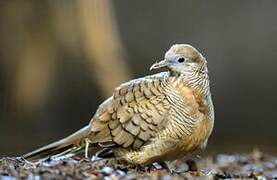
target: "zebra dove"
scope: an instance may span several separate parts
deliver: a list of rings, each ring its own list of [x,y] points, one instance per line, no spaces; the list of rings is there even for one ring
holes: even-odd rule
[[[89,143],[94,153],[99,152],[104,149],[111,150],[116,157],[120,157],[131,163],[138,164],[150,164],[154,162],[161,162],[169,160],[173,160],[190,154],[197,150],[205,148],[209,137],[212,131],[214,122],[214,111],[211,97],[206,59],[193,47],[187,44],[175,44],[166,52],[164,60],[152,65],[150,69],[166,68],[167,71],[132,80],[119,86],[115,90],[113,95],[101,104],[89,124],[89,125],[66,138],[27,154],[22,157],[32,160],[53,156],[65,152],[73,152],[76,150],[85,149],[87,154]]]

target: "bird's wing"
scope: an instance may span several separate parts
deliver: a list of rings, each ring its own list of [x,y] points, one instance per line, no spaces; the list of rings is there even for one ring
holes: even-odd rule
[[[110,143],[113,145],[118,145],[126,148],[128,147],[136,149],[140,147],[156,135],[158,130],[159,130],[163,127],[167,120],[166,116],[170,109],[170,105],[166,98],[166,94],[162,84],[165,74],[161,74],[159,75],[143,77],[123,84],[116,88],[114,94],[102,104],[99,107],[91,122],[91,131],[96,133],[90,138],[95,144],[97,142],[101,144]]]

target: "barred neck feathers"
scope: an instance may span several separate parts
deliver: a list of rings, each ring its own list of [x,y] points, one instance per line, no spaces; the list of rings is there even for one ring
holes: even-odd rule
[[[195,91],[197,91],[204,95],[205,97],[209,95],[210,88],[209,87],[209,78],[207,69],[205,67],[205,69],[189,72],[188,72],[185,74],[181,73],[183,74],[172,72],[169,73],[171,74],[170,76],[177,80],[182,82],[183,83],[184,83]]]

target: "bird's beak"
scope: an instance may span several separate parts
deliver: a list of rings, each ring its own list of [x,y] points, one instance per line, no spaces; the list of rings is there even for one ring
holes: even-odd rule
[[[168,61],[166,60],[162,60],[162,61],[154,63],[150,68],[150,71],[154,69],[158,69],[166,66],[169,65]]]

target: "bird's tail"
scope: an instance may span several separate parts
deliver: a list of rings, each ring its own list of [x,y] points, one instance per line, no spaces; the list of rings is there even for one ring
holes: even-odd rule
[[[43,147],[31,152],[24,155],[23,154],[23,158],[24,158],[31,161],[37,160],[44,159],[55,156],[62,156],[68,154],[75,154],[82,149],[84,149],[85,143],[84,144],[85,141],[88,137],[90,133],[90,129],[88,125],[73,134],[65,138],[53,143]]]

